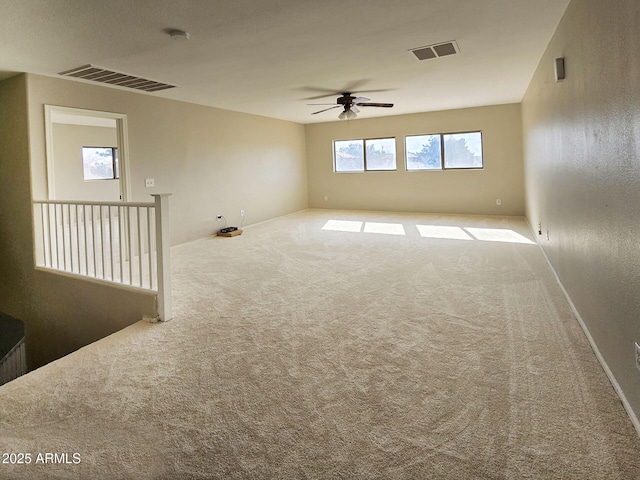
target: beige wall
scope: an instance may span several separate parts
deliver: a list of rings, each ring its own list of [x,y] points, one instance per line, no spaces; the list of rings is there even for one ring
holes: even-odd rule
[[[32,233],[31,196],[30,192],[27,99],[25,76],[21,75],[0,82],[0,307],[0,311],[23,320],[31,314],[30,298],[32,289],[33,252],[30,241]]]
[[[55,198],[66,200],[115,201],[120,200],[120,189],[119,180],[106,180],[84,181],[82,150],[83,146],[112,147],[118,147],[117,128],[63,124],[57,124],[52,125],[52,143],[55,186]]]
[[[635,368],[634,341],[640,342],[640,94],[638,87],[640,75],[640,29],[640,3],[636,0],[622,0],[612,3],[599,0],[573,0],[569,6],[530,84],[522,105],[526,170],[527,216],[534,229],[540,221],[545,235],[538,238],[610,370],[636,416],[640,415],[640,372]],[[566,60],[567,80],[554,83],[554,59],[563,56]]]
[[[182,243],[210,235],[222,226],[216,220],[216,214],[224,215],[230,225],[239,225],[240,209],[246,210],[246,225],[307,208],[307,180],[304,127],[294,123],[154,97],[150,95],[66,80],[28,74],[32,171],[35,198],[46,196],[46,174],[44,124],[44,104],[127,114],[132,201],[151,201],[150,193],[172,193],[170,200],[172,245]],[[155,178],[155,188],[145,188],[145,178]]]
[[[504,105],[369,119],[306,125],[309,198],[309,206],[315,208],[364,209],[368,210],[507,215],[524,215],[524,184],[522,155],[520,105]],[[462,170],[407,172],[404,166],[404,135],[473,131],[483,131],[484,170]],[[332,141],[344,139],[387,137],[396,136],[397,172],[333,173]],[[496,206],[496,199],[502,199],[502,206]],[[323,201],[326,194],[328,201]]]

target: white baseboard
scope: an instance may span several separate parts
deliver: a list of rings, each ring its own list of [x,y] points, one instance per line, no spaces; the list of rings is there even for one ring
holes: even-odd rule
[[[557,282],[565,296],[573,313],[585,334],[598,360],[610,381],[615,391],[620,399],[638,434],[640,437],[640,422],[635,412],[634,412],[623,391],[600,351],[581,316],[560,279],[556,271],[541,245],[536,242],[552,272]],[[525,219],[534,237],[537,238],[536,233],[532,228],[526,216]]]

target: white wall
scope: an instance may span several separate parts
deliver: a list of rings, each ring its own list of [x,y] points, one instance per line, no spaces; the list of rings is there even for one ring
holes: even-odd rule
[[[636,417],[640,414],[640,373],[635,367],[634,342],[640,342],[640,94],[638,86],[640,75],[640,2],[633,0],[606,2],[599,0],[572,0],[531,82],[522,105],[526,171],[527,217],[534,229],[540,221],[544,234],[538,238]],[[554,60],[565,56],[567,79],[558,83],[554,83]]]
[[[354,121],[340,121],[306,126],[307,156],[309,176],[309,205],[314,208],[329,208],[447,213],[507,215],[524,215],[524,183],[522,154],[520,105],[512,104],[486,107],[367,119],[361,118]],[[456,132],[483,131],[484,170],[459,170],[407,172],[404,166],[404,136],[409,135]],[[397,172],[333,173],[333,140],[361,138],[374,138],[396,136]],[[502,206],[496,206],[496,199],[502,199]],[[328,201],[323,201],[326,194]]]
[[[61,200],[120,201],[120,190],[119,179],[84,181],[82,150],[83,146],[118,147],[117,132],[116,128],[54,123],[52,128],[53,158],[55,185],[55,198]]]

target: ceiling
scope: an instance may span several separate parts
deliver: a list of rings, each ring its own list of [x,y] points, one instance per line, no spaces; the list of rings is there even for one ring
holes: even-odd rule
[[[352,91],[377,102],[395,103],[393,109],[361,108],[360,118],[520,102],[538,63],[570,0],[119,0],[0,0],[0,80],[22,71],[51,76],[87,64],[174,85],[178,88],[145,94],[304,123],[336,121],[340,108],[311,116],[323,106],[308,106],[314,102],[334,102],[338,95],[309,99],[334,91]],[[409,50],[455,39],[461,53],[420,62]],[[176,28],[190,32],[190,41],[173,41],[166,31]]]

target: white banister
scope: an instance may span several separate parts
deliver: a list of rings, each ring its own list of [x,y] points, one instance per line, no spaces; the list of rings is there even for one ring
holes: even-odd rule
[[[154,202],[102,202],[42,200],[34,200],[34,215],[36,266],[123,285],[134,288],[157,292],[158,306],[158,319],[163,322],[172,318],[170,257],[169,194],[153,194]]]
[[[155,203],[156,231],[156,248],[158,259],[157,264],[158,296],[158,312],[160,321],[166,321],[172,319],[171,282],[170,255],[169,207],[168,198],[171,194],[154,194]]]

